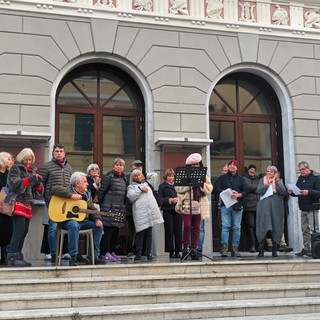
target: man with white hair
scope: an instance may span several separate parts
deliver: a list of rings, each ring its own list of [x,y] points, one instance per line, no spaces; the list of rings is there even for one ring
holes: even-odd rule
[[[102,264],[106,263],[103,259],[99,258],[100,254],[100,243],[103,232],[103,224],[100,215],[93,214],[89,214],[84,221],[69,220],[59,223],[59,227],[68,231],[68,247],[71,258],[69,261],[69,266],[77,266],[78,262],[87,262],[87,259],[82,258],[78,255],[79,251],[78,247],[79,237],[79,230],[92,229],[93,233],[95,264]],[[61,186],[52,186],[52,194],[63,198],[67,198],[75,200],[83,200],[87,202],[87,208],[89,209],[96,210],[91,197],[90,192],[87,188],[88,184],[86,174],[81,172],[75,172],[71,175],[69,187]]]

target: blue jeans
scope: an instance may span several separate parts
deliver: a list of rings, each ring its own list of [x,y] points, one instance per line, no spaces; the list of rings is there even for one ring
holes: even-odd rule
[[[48,241],[51,255],[55,255],[56,253],[56,239],[57,231],[56,233],[57,227],[57,223],[50,220],[49,219],[48,236]]]
[[[241,229],[241,224],[243,208],[239,211],[233,210],[232,207],[227,208],[223,205],[221,208],[221,220],[222,224],[221,239],[221,245],[223,246],[228,245],[230,228],[232,229],[232,246],[237,247],[239,246]]]
[[[205,220],[201,220],[200,229],[199,241],[198,244],[197,251],[202,252],[203,250],[203,246],[205,234]]]
[[[79,230],[92,229],[93,233],[94,249],[94,256],[99,258],[100,254],[100,243],[103,232],[103,227],[97,227],[94,221],[89,220],[82,222],[75,221],[73,220],[69,220],[58,224],[63,229],[68,230],[68,249],[70,256],[76,256],[79,251],[78,247],[79,237]]]

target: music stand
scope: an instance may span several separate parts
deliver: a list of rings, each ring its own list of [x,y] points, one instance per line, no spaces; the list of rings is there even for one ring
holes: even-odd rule
[[[174,186],[189,186],[189,191],[190,199],[189,197],[190,207],[190,238],[189,247],[187,253],[181,261],[182,262],[188,258],[191,253],[192,235],[192,187],[203,187],[204,182],[207,170],[207,167],[196,167],[188,166],[184,167],[177,167],[176,170],[175,181]],[[213,259],[203,254],[202,255],[213,261]]]

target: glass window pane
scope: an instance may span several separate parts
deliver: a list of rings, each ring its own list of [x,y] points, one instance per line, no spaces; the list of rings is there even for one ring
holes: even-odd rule
[[[60,142],[65,144],[66,149],[70,152],[79,151],[93,151],[93,133],[94,125],[93,115],[85,114],[73,114],[59,113],[59,132]]]
[[[90,103],[83,96],[73,84],[69,82],[65,85],[61,91],[57,101],[58,106],[59,105],[69,105],[86,106],[91,107]]]
[[[217,92],[213,92],[210,98],[210,102],[209,106],[210,112],[221,113],[233,113],[233,109],[232,111],[227,105],[216,93]]]
[[[114,154],[119,154],[134,155],[136,146],[136,132],[135,117],[110,116],[103,116],[103,153]]]
[[[95,71],[91,72],[87,72],[83,74],[79,77],[73,80],[73,81],[80,91],[82,91],[89,101],[91,101],[95,106],[97,103],[97,76]]]
[[[244,145],[244,157],[250,157],[254,156],[257,157],[266,157],[271,158],[271,132],[270,123],[250,123],[246,122],[243,123]]]
[[[265,171],[268,165],[271,165],[272,163],[271,159],[267,160],[250,159],[246,159],[245,162],[245,167],[247,167],[251,164],[255,164],[257,169],[256,170],[256,176],[263,175],[265,174]]]
[[[235,133],[234,122],[220,121],[210,121],[210,138],[214,140],[210,147],[210,151],[212,156],[226,156],[235,157]]]
[[[68,149],[66,146],[67,157],[66,155],[69,164],[70,164],[73,170],[73,172],[78,171],[80,171],[86,173],[86,170],[88,166],[92,163],[93,163],[93,156],[92,154],[88,155],[81,154],[81,156],[72,154],[70,154]]]

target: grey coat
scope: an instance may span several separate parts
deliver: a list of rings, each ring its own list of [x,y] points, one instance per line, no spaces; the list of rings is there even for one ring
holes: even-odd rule
[[[133,218],[136,232],[139,232],[153,226],[164,222],[159,208],[156,200],[151,189],[146,182],[138,183],[134,182],[128,186],[127,192],[127,196],[132,203]],[[140,190],[139,186],[145,186],[149,188],[148,192],[143,192]]]
[[[256,215],[256,234],[258,242],[262,243],[264,240],[268,231],[271,231],[273,241],[279,244],[282,235],[284,231],[284,202],[283,198],[288,195],[286,188],[283,183],[282,178],[275,182],[276,188],[276,193],[270,196],[258,201]],[[264,195],[268,188],[268,187],[264,185],[264,178],[261,178],[256,192],[261,196]]]

